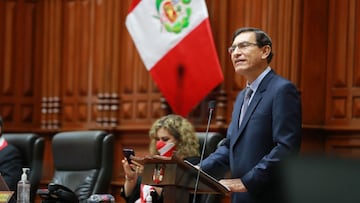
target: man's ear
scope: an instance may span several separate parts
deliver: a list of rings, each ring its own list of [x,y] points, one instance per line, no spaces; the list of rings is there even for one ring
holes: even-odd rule
[[[266,46],[262,47],[263,52],[262,57],[262,59],[265,59],[270,55],[271,51],[271,47],[268,45],[264,45]]]

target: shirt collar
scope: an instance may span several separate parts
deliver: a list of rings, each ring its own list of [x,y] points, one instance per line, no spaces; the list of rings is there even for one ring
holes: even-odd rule
[[[247,87],[249,87],[253,90],[253,94],[255,93],[260,84],[263,79],[271,70],[270,66],[268,66],[251,84],[247,83]]]

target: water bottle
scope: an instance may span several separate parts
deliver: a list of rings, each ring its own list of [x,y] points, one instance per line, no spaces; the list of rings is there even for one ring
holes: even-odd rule
[[[22,168],[23,172],[21,176],[21,180],[18,182],[17,187],[17,203],[30,203],[30,183],[27,178],[27,171],[30,169],[28,168]]]

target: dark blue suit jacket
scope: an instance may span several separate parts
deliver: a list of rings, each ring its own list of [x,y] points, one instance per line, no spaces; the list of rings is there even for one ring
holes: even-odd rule
[[[0,172],[8,186],[10,190],[15,191],[16,191],[17,187],[17,182],[20,180],[22,172],[23,163],[23,159],[20,151],[14,146],[10,144],[4,148],[0,151]]]
[[[244,97],[244,91],[241,91],[237,97],[232,114],[232,120],[228,128],[225,144],[220,147],[206,159],[202,162],[202,169],[212,175],[216,174],[221,167],[226,167],[230,170],[232,178],[240,178],[249,192],[239,193],[232,193],[232,203],[275,202],[278,194],[275,189],[279,183],[275,177],[274,171],[279,162],[290,155],[299,151],[301,140],[301,125],[302,121],[301,112],[301,101],[296,87],[289,81],[277,75],[274,71],[270,71],[261,82],[256,92],[251,101],[240,127],[238,125],[240,112]]]

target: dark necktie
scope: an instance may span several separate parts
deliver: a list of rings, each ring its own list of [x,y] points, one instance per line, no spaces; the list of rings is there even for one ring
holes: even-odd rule
[[[245,91],[245,95],[244,100],[241,111],[239,122],[239,127],[245,114],[247,110],[249,103],[249,101],[253,92],[253,90],[249,87],[247,87]]]

